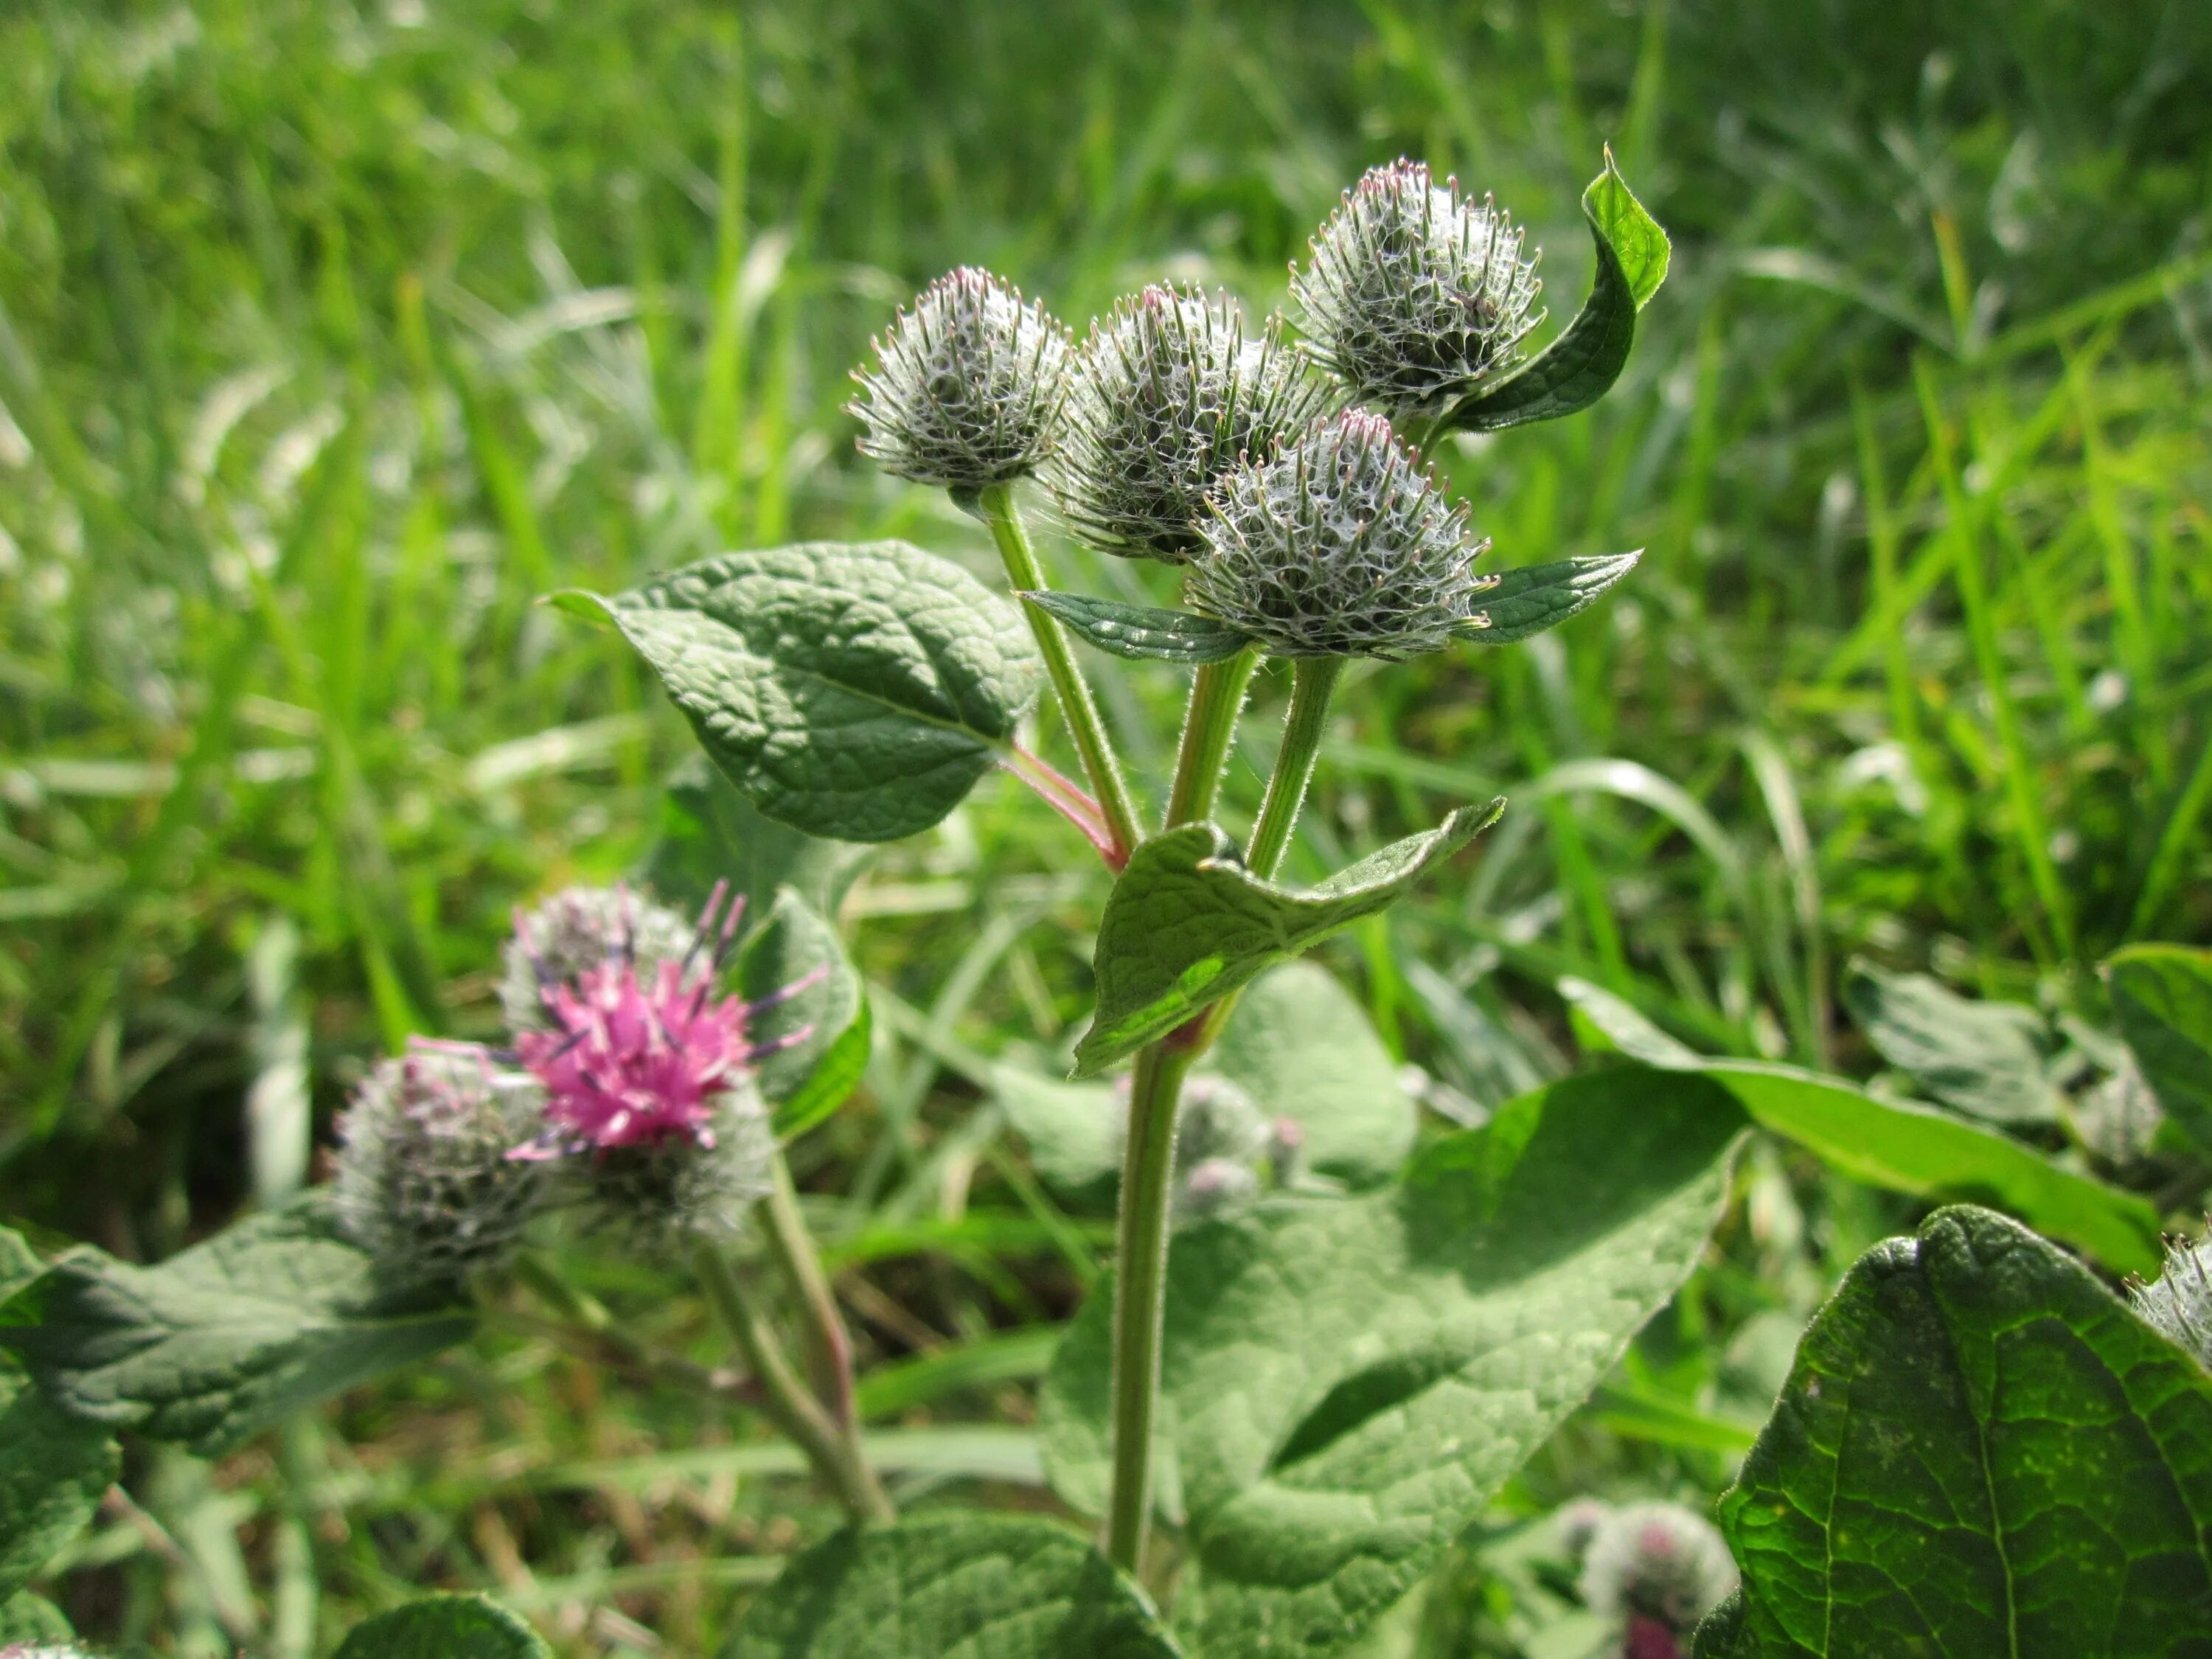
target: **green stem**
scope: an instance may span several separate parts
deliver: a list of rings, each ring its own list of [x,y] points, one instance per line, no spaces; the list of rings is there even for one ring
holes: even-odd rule
[[[798,1293],[807,1319],[810,1356],[817,1391],[829,1405],[830,1419],[857,1454],[857,1425],[852,1343],[827,1276],[799,1211],[797,1193],[785,1160],[779,1155],[773,1160],[774,1188],[763,1204],[770,1246]]]
[[[1109,860],[1118,867],[1140,840],[1137,812],[1096,704],[1057,621],[1025,602],[1022,606],[1044,660],[1063,714],[1120,855]],[[980,492],[979,509],[1002,556],[1010,581],[1018,592],[1042,591],[1048,584],[1018,516],[1011,483],[988,486]]]
[[[1200,665],[1194,678],[1167,811],[1165,827],[1170,829],[1208,818],[1212,814],[1238,715],[1261,655],[1255,648],[1244,651],[1228,660]]]
[[[692,1265],[704,1292],[764,1390],[763,1410],[775,1425],[799,1444],[820,1476],[831,1486],[856,1523],[888,1522],[896,1516],[872,1471],[858,1453],[857,1444],[841,1436],[825,1411],[793,1369],[776,1335],[748,1287],[720,1246],[702,1239],[693,1245]]]
[[[1118,1220],[1113,1336],[1111,1475],[1105,1547],[1109,1560],[1133,1577],[1140,1573],[1151,1511],[1150,1480],[1153,1425],[1159,1377],[1176,1112],[1182,1084],[1198,1052],[1162,1042],[1139,1051],[1133,1073]]]
[[[1279,869],[1314,770],[1326,722],[1328,702],[1346,665],[1344,657],[1301,658],[1295,663],[1291,698],[1280,749],[1246,854],[1246,868],[1262,879],[1272,879]]]

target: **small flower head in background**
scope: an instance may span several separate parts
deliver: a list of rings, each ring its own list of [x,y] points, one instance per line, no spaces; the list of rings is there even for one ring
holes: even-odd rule
[[[1533,258],[1522,260],[1522,233],[1491,202],[1464,199],[1454,179],[1438,186],[1424,164],[1401,161],[1371,170],[1348,192],[1315,240],[1310,262],[1291,281],[1310,353],[1361,401],[1398,418],[1434,417],[1519,356],[1523,340],[1542,319],[1533,308],[1540,288]]]
[[[1018,290],[990,273],[963,266],[933,282],[875,344],[877,367],[854,372],[862,393],[848,408],[866,426],[860,449],[894,474],[921,483],[968,491],[1008,482],[1035,470],[1051,449],[1063,399],[1069,343],[1066,329],[1036,304],[1024,304]]]
[[[619,887],[574,886],[557,893],[517,919],[515,933],[504,947],[501,1004],[511,1031],[550,1030],[553,1021],[546,1001],[552,988],[577,981],[587,971],[626,957],[648,975],[664,963],[681,960],[694,944],[696,930],[678,912]]]
[[[2176,1240],[2170,1243],[2161,1274],[2154,1282],[2130,1286],[2131,1302],[2138,1316],[2207,1368],[2212,1370],[2212,1237],[2194,1243]]]
[[[378,1064],[361,1085],[342,1120],[333,1198],[342,1229],[397,1279],[410,1282],[453,1282],[509,1257],[549,1194],[544,1170],[510,1158],[511,1149],[532,1139],[542,1128],[542,1094],[532,1079],[496,1067],[489,1052],[471,1046],[423,1043]]]
[[[1656,1643],[1661,1637],[1682,1638],[1735,1589],[1739,1577],[1724,1540],[1710,1522],[1679,1504],[1641,1502],[1611,1510],[1595,1522],[1585,1551],[1580,1583],[1583,1600],[1595,1613],[1625,1621],[1633,1652],[1641,1636],[1642,1651],[1665,1652]]]
[[[1453,506],[1381,416],[1354,410],[1320,423],[1271,459],[1246,461],[1216,484],[1203,526],[1204,543],[1191,562],[1187,596],[1193,608],[1241,629],[1279,657],[1366,655],[1395,661],[1445,647],[1459,633],[1484,625],[1477,599],[1496,581],[1472,568],[1489,544],[1470,538],[1464,507]]]
[[[1241,317],[1226,298],[1152,285],[1097,323],[1075,360],[1065,432],[1047,477],[1069,523],[1094,547],[1124,556],[1184,562],[1201,541],[1197,526],[1210,486],[1246,455],[1267,456],[1322,412],[1328,395],[1282,340],[1279,319],[1271,319],[1258,339],[1246,338]]]
[[[1171,1200],[1172,1218],[1176,1226],[1189,1225],[1236,1211],[1258,1197],[1262,1190],[1260,1176],[1250,1166],[1228,1157],[1204,1158],[1188,1168],[1177,1184]]]

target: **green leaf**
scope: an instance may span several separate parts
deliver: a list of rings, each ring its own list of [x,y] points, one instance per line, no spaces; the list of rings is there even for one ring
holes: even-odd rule
[[[63,1648],[73,1642],[75,1632],[59,1609],[43,1598],[26,1590],[0,1601],[0,1650],[15,1659],[11,1644],[26,1644],[30,1650],[21,1659],[40,1659],[40,1648]]]
[[[446,1594],[416,1601],[356,1626],[339,1648],[336,1659],[551,1659],[550,1650],[525,1621],[483,1597]]]
[[[0,1346],[16,1354],[53,1402],[76,1418],[182,1443],[201,1456],[220,1455],[267,1425],[338,1392],[422,1359],[468,1337],[475,1325],[471,1312],[447,1304],[441,1293],[382,1280],[368,1255],[340,1235],[323,1193],[310,1193],[282,1209],[254,1216],[152,1268],[120,1262],[88,1246],[70,1251],[0,1307]]]
[[[1808,1331],[1774,1414],[1719,1507],[1719,1519],[1745,1575],[1741,1602],[1710,1620],[1698,1651],[1741,1659],[1869,1655],[2120,1656],[2174,1659],[2206,1653],[2212,1625],[2212,1376],[2142,1322],[2075,1261],[2016,1224],[1984,1210],[1939,1211],[1913,1238],[1888,1241],[1863,1256]]]
[[[1122,1138],[1111,1085],[1099,1082],[1070,1082],[1038,1074],[1010,1064],[994,1068],[994,1092],[1007,1121],[1025,1143],[1031,1167],[1057,1194],[1085,1208],[1110,1207],[1112,1193],[1117,1185]]]
[[[1613,386],[1627,362],[1634,336],[1637,313],[1657,290],[1667,272],[1670,249],[1666,234],[1637,200],[1617,169],[1608,148],[1603,171],[1583,192],[1583,208],[1592,233],[1597,263],[1591,292],[1578,316],[1547,347],[1508,374],[1480,387],[1446,414],[1441,423],[1445,429],[1489,431],[1574,413],[1594,404]]]
[[[763,1096],[777,1111],[777,1133],[791,1134],[834,1111],[849,1094],[866,1061],[868,1040],[862,984],[835,926],[789,887],[778,892],[768,915],[746,939],[738,954],[734,973],[740,995],[757,1002],[799,985],[805,987],[757,1012],[748,1026],[755,1042],[787,1042],[790,1046],[761,1057],[755,1072]]]
[[[2053,1237],[2087,1250],[2116,1271],[2154,1274],[2160,1259],[2158,1212],[2145,1199],[2057,1165],[2033,1147],[1936,1109],[1877,1097],[1845,1080],[1778,1064],[1704,1058],[1661,1031],[1626,1003],[1586,981],[1563,980],[1559,986],[1580,1018],[1599,1029],[1625,1055],[1663,1069],[1698,1071],[1729,1090],[1756,1122],[1810,1151],[1840,1173],[1869,1184],[1928,1199],[1977,1200],[2002,1206]]]
[[[556,597],[565,609],[611,618],[691,721],[708,756],[763,814],[811,835],[867,842],[896,840],[935,825],[961,801],[1012,738],[1018,717],[1036,690],[1042,669],[1026,627],[1016,610],[951,562],[901,542],[809,543],[773,550],[721,554],[611,598],[574,592]]]
[[[721,1651],[721,1659],[1174,1659],[1179,1650],[1160,1626],[1141,1590],[1119,1574],[1084,1539],[1049,1522],[1007,1515],[956,1511],[907,1520],[893,1527],[840,1533],[794,1559],[774,1585],[755,1600]]]
[[[1211,1056],[1211,1066],[1251,1096],[1268,1118],[1292,1118],[1304,1130],[1303,1157],[1306,1168],[1358,1187],[1395,1177],[1412,1148],[1417,1126],[1416,1109],[1398,1080],[1398,1069],[1364,1011],[1333,975],[1314,963],[1294,962],[1266,974],[1249,988]]]
[[[823,915],[836,916],[854,880],[874,852],[867,846],[812,836],[761,815],[732,784],[701,756],[692,756],[671,780],[663,796],[659,838],[641,874],[662,901],[695,913],[703,907],[716,882],[727,880],[754,917],[763,915],[772,905],[778,888],[788,885]]]
[[[1162,1389],[1163,1499],[1186,1516],[1194,1569],[1178,1601],[1178,1622],[1200,1652],[1249,1658],[1331,1652],[1348,1643],[1423,1577],[1529,1455],[1595,1387],[1638,1330],[1693,1269],[1726,1197],[1729,1155],[1745,1125],[1742,1113],[1718,1086],[1695,1076],[1647,1072],[1569,1079],[1505,1105],[1488,1126],[1434,1143],[1392,1188],[1351,1200],[1284,1200],[1178,1234],[1170,1247]],[[1041,1407],[1048,1474],[1072,1505],[1098,1510],[1107,1486],[1111,1291],[1102,1285],[1085,1304],[1055,1359]]]
[[[1481,608],[1455,631],[1458,638],[1480,645],[1502,646],[1523,641],[1562,623],[1589,606],[1637,566],[1643,554],[1639,550],[1624,554],[1577,557],[1498,573],[1495,584],[1484,592]]]
[[[1130,659],[1159,659],[1194,665],[1228,660],[1255,643],[1249,636],[1216,619],[1182,611],[1133,605],[1101,598],[1049,591],[1022,592],[1017,596],[1059,620],[1088,643],[1112,655]]]
[[[66,1415],[39,1389],[27,1371],[12,1358],[0,1358],[0,1601],[7,1601],[88,1523],[119,1471],[119,1450],[104,1431]],[[13,1231],[0,1227],[0,1301],[36,1280],[42,1270],[37,1259]]]
[[[1841,988],[1842,1000],[1879,1053],[1941,1102],[1987,1121],[2008,1124],[2056,1123],[2062,1116],[2063,1097],[2045,1076],[2039,1041],[2047,1024],[2034,1010],[2020,1005],[1961,998],[1927,975],[1890,973],[1856,957],[1848,965]]]
[[[1110,892],[1094,951],[1098,1008],[1076,1052],[1077,1075],[1093,1075],[1245,984],[1270,965],[1299,954],[1328,936],[1395,902],[1429,866],[1466,845],[1503,811],[1502,799],[1484,808],[1460,808],[1437,829],[1395,842],[1306,892],[1293,892],[1250,874],[1227,834],[1212,823],[1182,826],[1140,844]]]
[[[2212,1152],[2212,953],[2170,945],[2144,945],[2118,951],[2106,966],[2119,1029],[2160,1104],[2205,1152]]]

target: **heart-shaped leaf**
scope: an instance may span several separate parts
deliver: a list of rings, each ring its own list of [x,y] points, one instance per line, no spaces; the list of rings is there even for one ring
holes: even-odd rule
[[[901,542],[848,544],[813,542],[772,550],[721,554],[611,598],[574,592],[556,597],[566,609],[611,618],[690,720],[708,756],[761,812],[811,835],[859,842],[893,841],[932,827],[961,801],[1011,739],[1018,717],[1036,690],[1042,667],[1021,616],[956,564]]]
[[[2057,1123],[2062,1116],[2062,1096],[2045,1077],[2039,1040],[2047,1024],[2035,1010],[2021,1005],[1963,999],[1928,975],[1890,973],[1859,958],[1848,966],[1841,988],[1842,1000],[1878,1052],[1938,1100],[1985,1121],[2017,1124]]]
[[[1643,555],[1640,550],[1625,554],[1577,557],[1498,573],[1494,585],[1483,592],[1481,607],[1455,631],[1458,638],[1481,645],[1501,646],[1521,641],[1556,626],[1585,609],[1636,567]]]
[[[6,1602],[88,1522],[119,1468],[119,1450],[103,1430],[68,1416],[44,1395],[25,1370],[11,1358],[0,1358],[0,1602]],[[41,1266],[17,1234],[0,1227],[0,1304],[40,1276]]]
[[[763,1097],[775,1109],[776,1133],[787,1138],[823,1120],[848,1097],[866,1066],[870,1038],[862,984],[835,926],[787,886],[778,893],[766,918],[746,939],[738,954],[735,974],[741,994],[755,1002],[790,993],[759,1011],[748,1029],[755,1042],[788,1043],[757,1061],[757,1078]]]
[[[1812,1656],[2111,1656],[2169,1659],[2204,1653],[2212,1624],[2212,1376],[2138,1319],[2076,1262],[2016,1224],[1987,1211],[1955,1207],[1931,1216],[1914,1238],[1887,1241],[1863,1256],[1806,1334],[1775,1413],[1720,1506],[1720,1521],[1744,1574],[1741,1597],[1701,1628],[1697,1652],[1714,1659],[1812,1659]]]
[[[1182,611],[1133,605],[1104,599],[1059,592],[1023,592],[1018,597],[1055,617],[1088,643],[1110,654],[1130,659],[1160,659],[1194,665],[1226,660],[1255,644],[1248,635],[1218,620]]]
[[[1584,981],[1563,979],[1559,987],[1576,1010],[1624,1054],[1649,1066],[1699,1072],[1727,1089],[1759,1125],[1800,1145],[1844,1175],[1871,1185],[1935,1200],[1975,1200],[2000,1205],[2053,1236],[2089,1251],[2117,1272],[2154,1273],[2160,1258],[2158,1212],[2144,1199],[2057,1164],[2030,1146],[1932,1109],[1874,1096],[1848,1081],[1778,1064],[1704,1058],[1665,1034],[1617,997]]]
[[[1174,1659],[1179,1650],[1160,1626],[1143,1593],[1121,1575],[1087,1542],[1059,1525],[1013,1515],[954,1512],[907,1520],[894,1527],[841,1533],[794,1559],[774,1585],[755,1600],[721,1651],[721,1659]]]
[[[480,1595],[447,1595],[424,1598],[372,1619],[354,1628],[339,1649],[336,1659],[551,1659],[550,1650],[535,1632],[519,1617]]]
[[[1355,1200],[1284,1200],[1178,1234],[1170,1250],[1163,1376],[1163,1500],[1186,1516],[1194,1567],[1176,1619],[1200,1651],[1250,1658],[1332,1652],[1349,1642],[1421,1578],[1528,1457],[1599,1382],[1632,1338],[1694,1267],[1726,1195],[1729,1156],[1745,1118],[1723,1090],[1697,1076],[1640,1071],[1571,1079],[1507,1104],[1486,1127],[1437,1142],[1417,1158],[1400,1185]],[[1096,1287],[1054,1358],[1042,1404],[1047,1466],[1056,1489],[1079,1510],[1100,1509],[1107,1482],[1111,1287]]]
[[[1311,890],[1297,893],[1259,878],[1245,868],[1228,834],[1211,823],[1182,826],[1139,845],[1110,892],[1095,947],[1097,1011],[1076,1053],[1077,1075],[1093,1075],[1246,984],[1270,965],[1297,955],[1349,925],[1395,902],[1429,866],[1467,844],[1503,811],[1502,799],[1484,808],[1460,808],[1438,827],[1387,846]]]
[[[76,1418],[181,1443],[200,1455],[216,1456],[289,1413],[465,1340],[475,1328],[473,1315],[419,1287],[397,1287],[380,1277],[370,1257],[339,1232],[324,1194],[313,1192],[276,1212],[256,1215],[152,1268],[120,1262],[88,1246],[70,1250],[0,1306],[0,1347],[13,1351],[52,1401]]]
[[[1582,205],[1595,245],[1596,267],[1591,292],[1581,312],[1555,340],[1513,371],[1478,388],[1443,417],[1444,428],[1489,431],[1574,413],[1596,402],[1617,380],[1631,353],[1638,313],[1656,291],[1667,272],[1670,248],[1665,234],[1629,190],[1607,149],[1603,171],[1585,191]]]
[[[2121,1031],[2160,1104],[2203,1149],[2212,1152],[2212,953],[2169,945],[2145,945],[2121,951],[2106,964],[2112,1000]]]

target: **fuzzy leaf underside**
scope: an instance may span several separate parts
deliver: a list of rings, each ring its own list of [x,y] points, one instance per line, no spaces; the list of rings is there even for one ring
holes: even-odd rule
[[[1496,819],[1504,806],[1502,799],[1483,808],[1458,809],[1437,829],[1394,842],[1310,890],[1297,893],[1261,879],[1244,868],[1231,836],[1212,823],[1182,826],[1146,842],[1137,849],[1109,894],[1095,949],[1097,1012],[1076,1051],[1077,1076],[1094,1075],[1249,982],[1268,966],[1299,954],[1346,927],[1395,902],[1428,867],[1462,848]]]
[[[1509,374],[1480,387],[1442,417],[1443,428],[1487,431],[1571,415],[1598,401],[1617,380],[1631,354],[1638,313],[1665,279],[1669,252],[1667,236],[1631,191],[1607,151],[1603,171],[1583,192],[1583,207],[1595,244],[1596,266],[1591,292],[1576,319],[1549,345]]]
[[[1619,998],[1584,981],[1561,981],[1560,988],[1577,1011],[1626,1056],[1649,1066],[1701,1073],[1729,1091],[1758,1124],[1799,1145],[1853,1180],[1926,1199],[1992,1204],[2018,1215],[2051,1236],[2087,1251],[2116,1271],[2154,1274],[2160,1257],[2158,1212],[2143,1198],[2063,1167],[2018,1140],[1934,1109],[1875,1096],[1844,1079],[1765,1062],[1707,1059],[1668,1036]]]
[[[1144,1595],[1083,1539],[1055,1523],[1003,1514],[957,1511],[908,1520],[890,1528],[840,1533],[795,1559],[773,1586],[756,1598],[721,1650],[720,1659],[1176,1659],[1178,1650],[1159,1625]]]
[[[1194,1567],[1177,1614],[1196,1651],[1261,1659],[1338,1652],[1414,1585],[1529,1455],[1602,1379],[1634,1334],[1694,1267],[1726,1196],[1729,1163],[1745,1118],[1726,1092],[1701,1077],[1646,1073],[1571,1079],[1507,1104],[1486,1127],[1433,1144],[1391,1188],[1352,1200],[1284,1200],[1177,1234],[1170,1248],[1163,1381],[1164,1501],[1186,1516]],[[1106,1496],[1111,1287],[1096,1286],[1055,1357],[1042,1405],[1047,1465],[1056,1490],[1077,1509],[1096,1512]]]
[[[691,723],[708,756],[762,814],[813,836],[867,842],[894,841],[932,827],[958,805],[1012,738],[1018,717],[1038,689],[1042,665],[1019,613],[952,562],[902,543],[804,544],[772,550],[720,554],[613,597],[576,592],[558,596],[564,607],[608,617],[653,670]]]
[[[450,1595],[423,1598],[368,1620],[353,1629],[339,1649],[335,1659],[551,1659],[550,1650],[531,1627],[514,1614],[479,1595]]]
[[[2020,1005],[1964,999],[1927,975],[1892,973],[1856,959],[1849,965],[1841,989],[1844,1005],[1881,1056],[1939,1101],[1988,1122],[2049,1125],[2062,1119],[2062,1097],[2045,1077],[2036,1037],[2044,1023],[2033,1010]]]
[[[1156,659],[1196,665],[1231,659],[1255,641],[1227,623],[1192,612],[1129,605],[1105,599],[1060,592],[1023,592],[1018,597],[1053,617],[1092,646],[1112,655],[1129,659]]]
[[[1809,1659],[1809,1656],[1923,1655],[1934,1659],[2106,1655],[2139,1659],[2203,1659],[2212,1653],[2212,1376],[2142,1322],[2075,1261],[2013,1221],[1963,1206],[1936,1212],[1913,1238],[1887,1241],[1863,1256],[1804,1335],[1789,1382],[1718,1514],[1745,1577],[1741,1597],[1701,1628],[1697,1652],[1709,1659]]]
[[[2160,1103],[2203,1150],[2212,1153],[2212,953],[2166,944],[2134,946],[2118,953],[2107,964],[2112,998],[2121,1032]]]
[[[119,1450],[104,1430],[67,1416],[42,1393],[25,1370],[12,1358],[0,1358],[0,1603],[7,1603],[90,1520],[102,1496],[119,1473]],[[16,1234],[0,1227],[0,1302],[39,1277],[41,1266]]]
[[[1501,646],[1519,642],[1561,623],[1587,608],[1632,571],[1642,558],[1642,550],[1623,554],[1582,556],[1498,573],[1498,583],[1483,594],[1474,619],[1455,629],[1458,639],[1480,645]]]
[[[219,1455],[282,1417],[464,1340],[474,1328],[473,1315],[421,1288],[395,1286],[380,1278],[369,1256],[339,1234],[324,1194],[318,1191],[277,1211],[255,1216],[152,1268],[121,1262],[88,1246],[70,1251],[0,1307],[0,1346],[12,1351],[56,1406],[85,1422],[134,1429],[208,1456]]]

